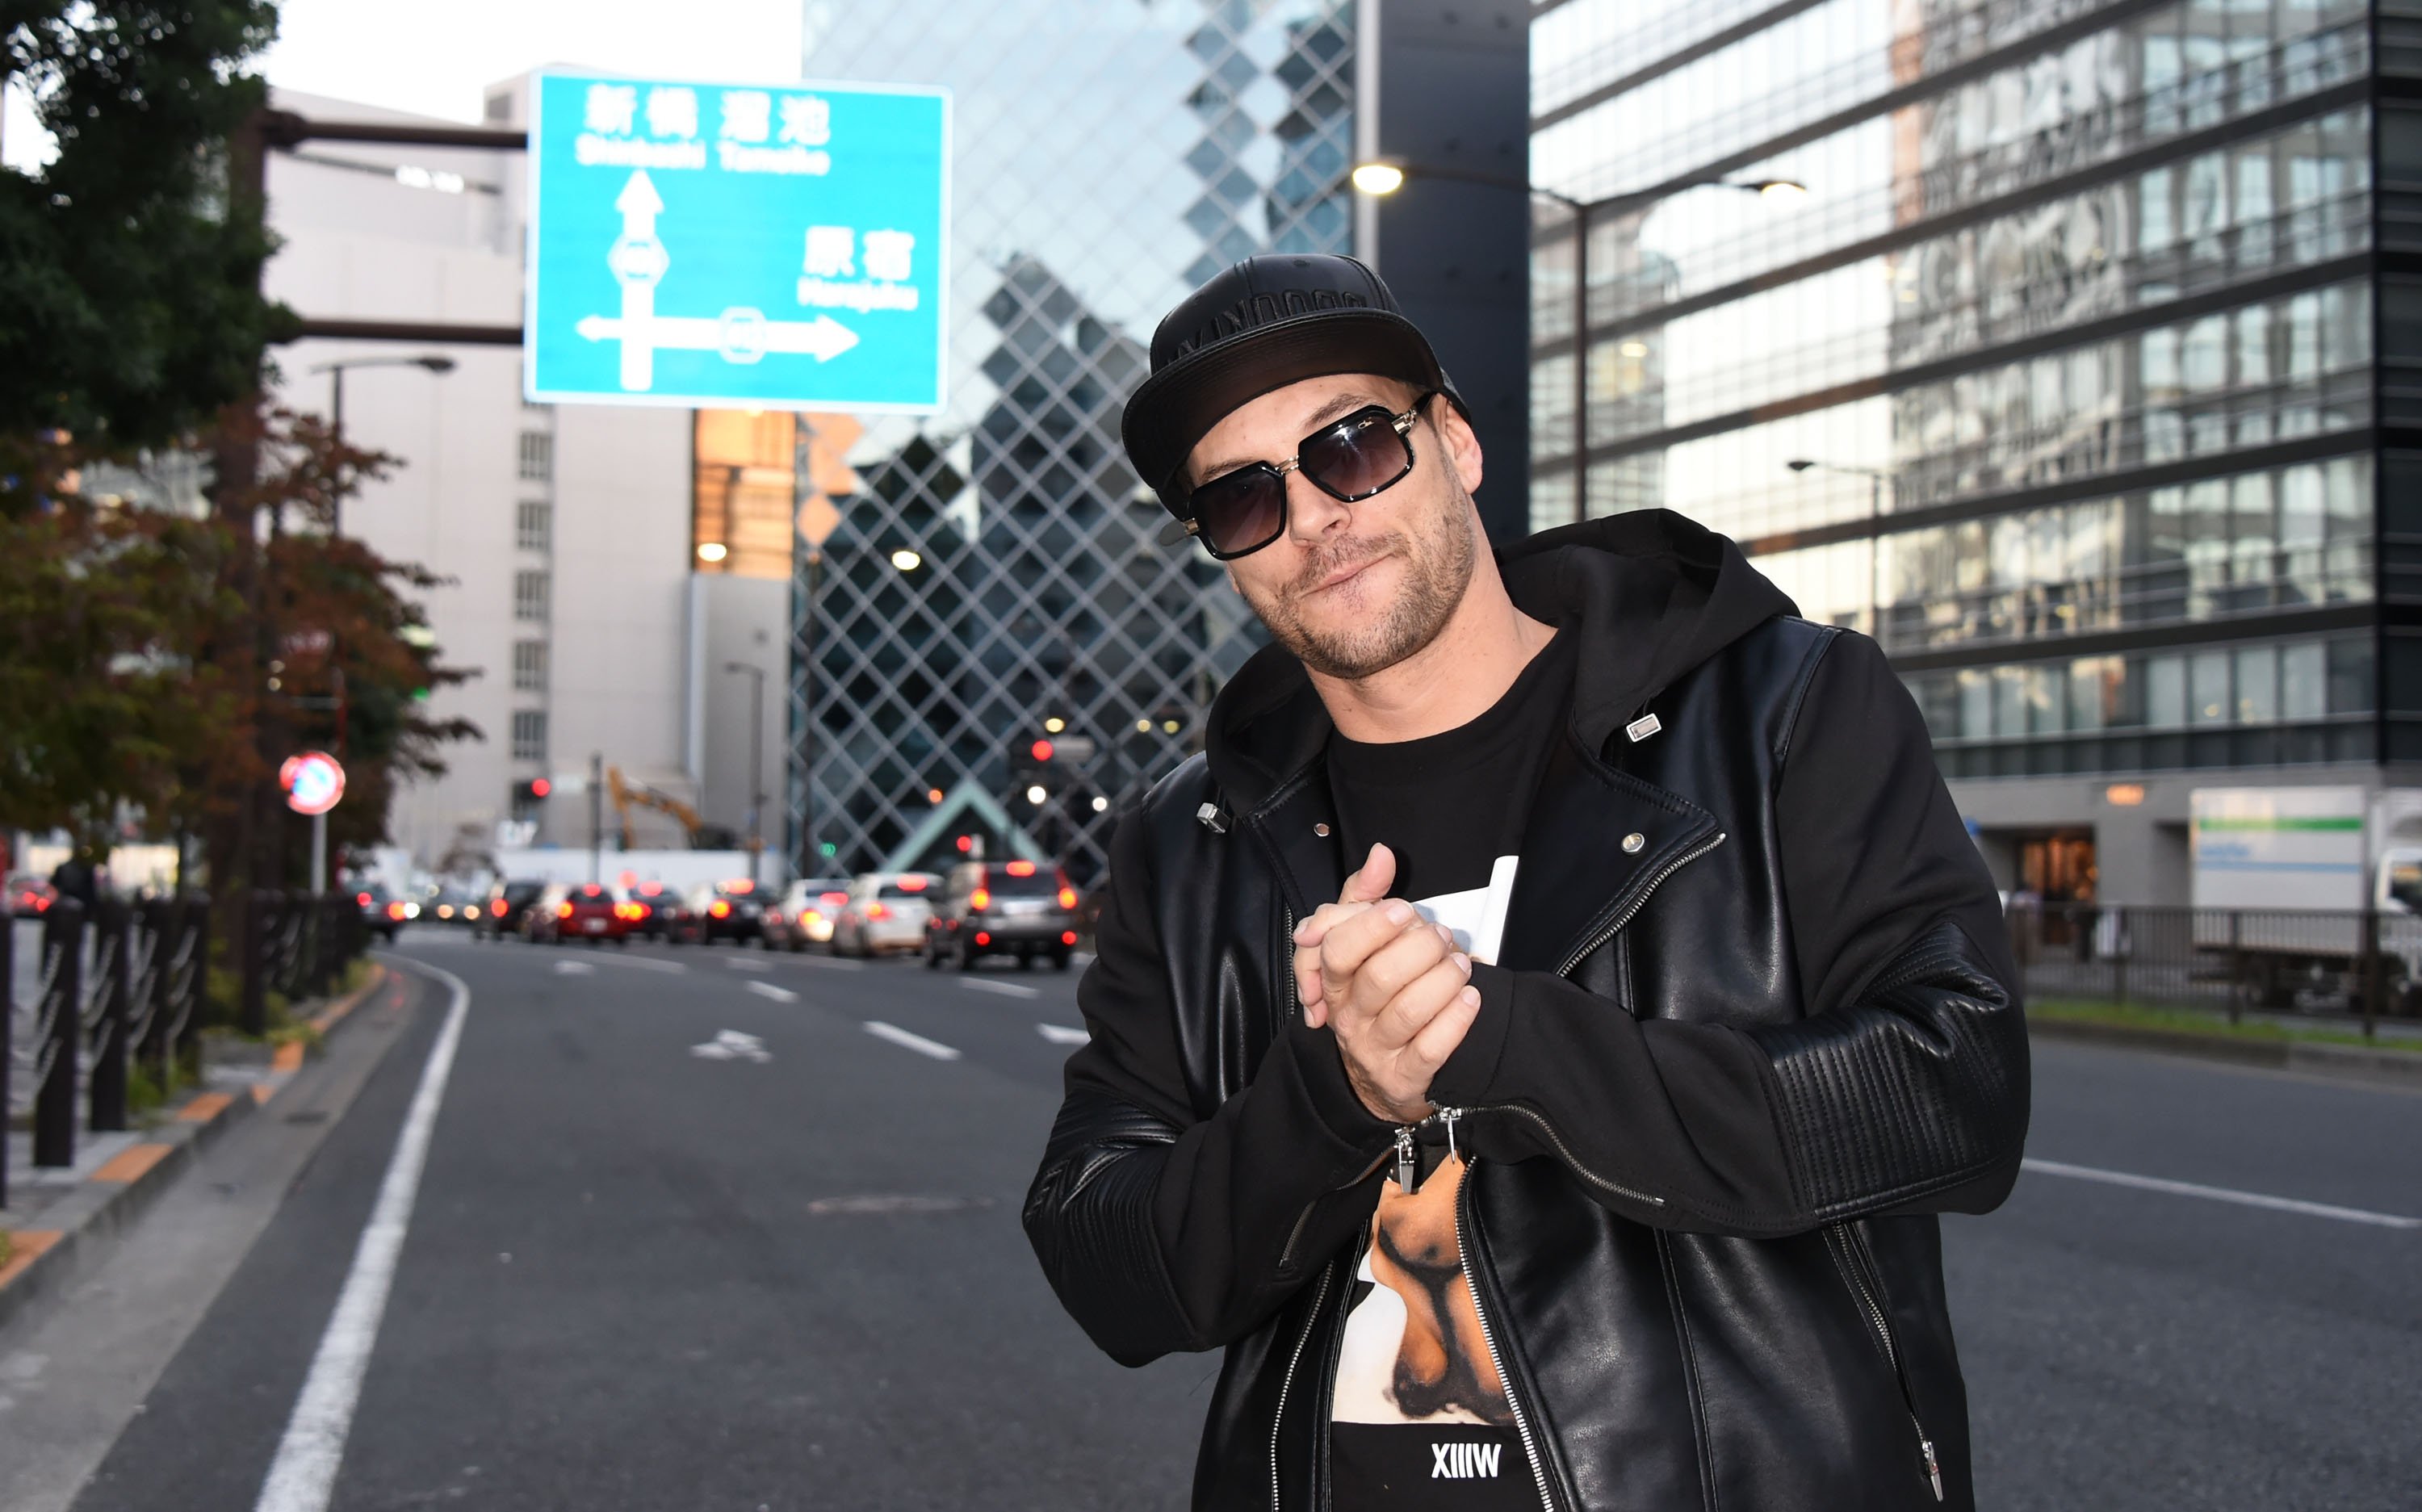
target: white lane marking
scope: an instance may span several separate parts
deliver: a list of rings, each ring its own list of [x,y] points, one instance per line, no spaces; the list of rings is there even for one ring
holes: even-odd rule
[[[1090,1042],[1090,1035],[1086,1030],[1047,1023],[1038,1023],[1035,1028],[1043,1037],[1051,1043],[1065,1045],[1082,1045]]]
[[[2021,1162],[2023,1170],[2140,1189],[2198,1197],[2232,1204],[2401,1230],[2422,1229],[2422,1218],[2414,1218],[2075,1165],[2026,1157]]]
[[[793,1002],[797,1000],[798,995],[794,991],[769,983],[752,980],[745,984],[747,990],[780,1002]]]
[[[592,955],[588,962],[559,961],[557,967],[606,965],[677,974],[685,972],[688,968],[679,963],[621,954],[605,955]]]
[[[765,1063],[773,1058],[760,1037],[741,1032],[727,1030],[719,1032],[715,1040],[691,1047],[690,1053],[696,1058],[725,1061],[742,1059],[757,1063]]]
[[[1021,999],[1032,999],[1040,995],[1038,989],[1018,984],[994,981],[973,976],[962,976],[959,981],[964,987]]]
[[[747,957],[734,956],[727,960],[727,966],[732,969],[749,972],[765,972],[771,969],[770,966],[763,961]]]
[[[831,969],[853,971],[864,969],[865,963],[857,960],[836,957],[831,955],[799,953],[792,957],[794,963]]]
[[[937,1060],[953,1061],[961,1057],[959,1050],[882,1021],[867,1021],[864,1026],[869,1032],[896,1045]]]
[[[556,962],[554,966],[555,974],[574,975],[593,974],[594,967],[589,963],[565,960]]]
[[[262,1487],[255,1512],[326,1512],[410,1221],[432,1132],[460,1043],[471,992],[463,979],[427,963],[410,962],[411,968],[440,979],[451,992],[450,1006],[427,1060],[353,1261]]]

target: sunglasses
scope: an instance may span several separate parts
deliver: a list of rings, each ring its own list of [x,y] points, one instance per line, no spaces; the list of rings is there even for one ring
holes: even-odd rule
[[[1340,502],[1355,503],[1387,490],[1408,475],[1416,464],[1408,432],[1434,393],[1425,393],[1400,415],[1376,403],[1344,417],[1300,441],[1293,457],[1282,463],[1255,462],[1208,480],[1192,491],[1185,531],[1198,539],[1215,559],[1232,560],[1266,547],[1286,531],[1288,511],[1285,474],[1299,469],[1307,480]]]

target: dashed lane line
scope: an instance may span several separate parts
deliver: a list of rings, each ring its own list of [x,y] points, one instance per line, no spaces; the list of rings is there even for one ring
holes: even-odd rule
[[[882,1021],[868,1021],[863,1025],[867,1032],[890,1043],[939,1061],[954,1061],[960,1058],[962,1052],[955,1048]]]
[[[735,970],[759,973],[770,971],[772,968],[764,961],[744,956],[734,956],[728,959],[726,963],[729,968]]]
[[[2021,1162],[2024,1171],[2169,1194],[2190,1196],[2237,1205],[2399,1230],[2422,1229],[2422,1218],[2408,1217],[2065,1163],[2027,1157]]]
[[[963,976],[959,979],[962,985],[971,989],[1021,999],[1033,999],[1040,995],[1037,988],[1014,983],[993,981],[974,976]]]
[[[1035,1027],[1042,1037],[1054,1044],[1066,1045],[1082,1045],[1090,1042],[1090,1035],[1084,1029],[1068,1027],[1048,1023],[1038,1023]]]
[[[745,984],[747,990],[763,997],[781,1002],[794,1002],[798,1000],[798,993],[766,982],[752,980]]]

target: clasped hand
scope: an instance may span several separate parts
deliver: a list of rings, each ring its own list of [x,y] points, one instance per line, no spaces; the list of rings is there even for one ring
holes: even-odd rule
[[[1417,1123],[1432,1111],[1426,1094],[1434,1075],[1463,1040],[1480,1010],[1480,993],[1470,984],[1470,964],[1446,927],[1423,919],[1408,902],[1389,897],[1397,864],[1386,845],[1374,845],[1362,868],[1345,880],[1338,902],[1324,906],[1300,923],[1294,934],[1296,984],[1308,1026],[1330,1025],[1339,1044],[1349,1081],[1366,1109],[1378,1117],[1396,1124]]]

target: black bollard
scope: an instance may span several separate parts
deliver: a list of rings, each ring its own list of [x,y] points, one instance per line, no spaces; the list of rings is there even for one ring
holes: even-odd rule
[[[86,995],[91,1001],[85,1024],[90,1059],[87,1079],[88,1126],[94,1132],[120,1132],[128,1126],[127,1062],[129,934],[130,911],[124,901],[112,897],[101,899],[95,910],[93,935],[93,977]]]
[[[38,1167],[59,1168],[72,1165],[74,1157],[76,1088],[82,999],[82,953],[85,931],[84,907],[64,895],[54,902],[43,917],[40,995],[37,1014],[38,1032],[32,1047],[38,1079],[34,1112],[34,1162]]]

